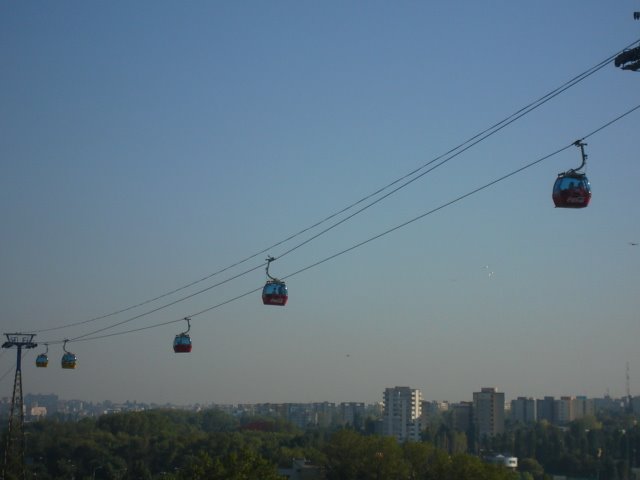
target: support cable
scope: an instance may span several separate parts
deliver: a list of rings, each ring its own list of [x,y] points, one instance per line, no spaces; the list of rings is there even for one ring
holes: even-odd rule
[[[289,254],[321,236],[390,196],[489,137],[562,93],[606,66],[620,53],[615,54],[610,56],[524,107],[461,143],[455,147],[357,201],[317,222],[258,252],[197,280],[142,302],[90,319],[34,331],[38,333],[48,332],[81,325],[111,317],[151,303],[186,289],[227,271],[275,248],[317,227],[363,203],[404,180],[411,179],[327,228],[281,254],[278,258]],[[112,328],[163,309],[202,293],[263,267],[266,263],[262,264],[194,293],[105,328]],[[431,168],[418,175],[418,172],[444,158],[444,159]],[[630,44],[634,46],[640,39]],[[630,47],[626,46],[622,51]]]
[[[343,255],[396,231],[456,203],[491,187],[575,146],[575,141],[561,148],[481,186],[474,189],[424,213],[365,240],[296,271],[282,278],[290,278]],[[107,329],[101,329],[69,340],[71,341],[87,341],[100,339],[142,331],[183,321],[185,317],[134,329],[102,335],[95,335]],[[639,109],[640,103],[612,120],[604,124],[581,138],[577,141],[583,141],[593,136]],[[245,297],[261,290],[261,287],[247,292],[187,316],[193,318]],[[62,343],[62,341],[49,341],[46,343]]]

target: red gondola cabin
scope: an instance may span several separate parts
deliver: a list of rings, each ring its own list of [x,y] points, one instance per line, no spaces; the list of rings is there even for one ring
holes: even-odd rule
[[[288,290],[285,283],[283,281],[274,279],[266,282],[262,292],[262,296],[263,304],[266,305],[285,306],[288,300]]]
[[[572,171],[568,171],[558,175],[553,188],[552,198],[556,207],[561,208],[584,208],[588,206],[591,198],[591,189],[590,184],[585,174]]]

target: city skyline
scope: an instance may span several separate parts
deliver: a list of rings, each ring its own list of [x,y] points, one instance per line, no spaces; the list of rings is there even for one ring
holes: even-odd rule
[[[628,400],[628,395],[611,396],[608,392],[600,396],[588,396],[577,393],[566,392],[560,395],[541,394],[540,396],[526,396],[515,393],[510,395],[496,387],[490,387],[482,386],[470,391],[468,397],[456,399],[441,398],[437,396],[425,396],[422,388],[404,385],[383,386],[379,398],[374,400],[352,399],[329,400],[320,398],[307,402],[286,401],[276,402],[263,401],[251,402],[231,402],[219,403],[214,401],[177,404],[170,402],[145,401],[129,398],[122,400],[115,400],[111,398],[96,399],[76,398],[66,398],[53,392],[37,393],[27,391],[23,392],[25,397],[56,396],[61,401],[75,402],[79,401],[99,404],[103,403],[124,404],[129,403],[134,404],[161,405],[188,406],[199,405],[206,406],[268,404],[302,404],[325,403],[341,404],[346,403],[362,403],[368,405],[384,404],[385,391],[395,389],[407,389],[420,391],[421,402],[454,405],[473,402],[474,393],[480,392],[486,389],[493,390],[503,395],[505,399],[504,405],[508,405],[517,400],[526,399],[540,400],[550,398],[556,399],[567,398],[608,399],[615,401],[624,402]],[[11,396],[0,396],[0,400],[10,404]],[[633,394],[629,395],[633,400],[640,399],[640,395]]]
[[[453,429],[479,438],[492,437],[504,433],[506,429],[539,422],[562,426],[581,420],[591,422],[602,415],[636,414],[640,409],[640,395],[631,399],[597,398],[571,396],[535,398],[519,397],[506,401],[504,394],[493,387],[483,387],[478,391],[473,392],[473,400],[457,402],[436,401],[423,398],[420,390],[405,386],[386,387],[382,393],[383,401],[374,403],[352,401],[334,402],[322,401],[303,403],[292,402],[236,404],[200,404],[186,405],[160,404],[129,401],[118,403],[109,401],[93,402],[60,399],[57,395],[27,395],[24,400],[25,418],[29,421],[60,415],[69,420],[120,413],[172,409],[201,412],[208,410],[219,410],[235,417],[253,416],[282,418],[299,428],[306,428],[311,425],[327,428],[338,425],[349,425],[356,430],[373,429],[377,434],[395,437],[399,443],[409,440],[419,441],[424,431],[443,421]],[[6,397],[0,400],[0,414],[5,415],[9,412],[10,403]]]
[[[75,1],[43,4],[5,2],[0,22],[0,55],[6,68],[0,83],[0,138],[2,248],[0,252],[0,333],[32,332],[39,346],[24,355],[24,391],[91,400],[107,398],[181,404],[377,399],[382,385],[409,385],[444,399],[461,400],[484,385],[527,397],[575,395],[620,397],[625,394],[628,362],[632,392],[640,382],[640,295],[640,227],[637,211],[639,109],[620,117],[638,104],[638,74],[615,67],[611,58],[640,39],[632,0],[607,5],[595,0],[483,5],[467,0],[453,4],[360,2],[193,2],[186,5],[168,1],[90,3]],[[585,209],[554,208],[551,192],[557,174],[579,166],[582,153],[572,143],[584,137],[592,200]],[[266,257],[274,256],[269,273],[286,281],[289,295],[286,307],[262,305]],[[0,351],[0,397],[11,395],[15,352]],[[191,353],[173,353],[173,337],[188,329],[184,317],[190,317]],[[77,356],[77,369],[59,367],[64,347]],[[49,368],[36,368],[34,362],[48,342]]]

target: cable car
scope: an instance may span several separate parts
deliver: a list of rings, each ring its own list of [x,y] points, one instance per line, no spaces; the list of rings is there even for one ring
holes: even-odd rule
[[[262,295],[263,305],[270,305],[285,306],[288,300],[288,290],[285,283],[276,279],[267,281],[263,288]]]
[[[553,187],[552,198],[556,208],[584,208],[588,206],[591,198],[591,187],[588,179],[585,173],[579,171],[585,166],[587,157],[584,151],[584,146],[587,145],[579,140],[574,143],[581,148],[582,159],[582,163],[578,168],[559,173]]]
[[[187,316],[185,319],[188,324],[188,328],[186,331],[176,335],[174,339],[173,345],[173,349],[175,353],[190,353],[192,350],[192,341],[188,333],[190,329],[190,320]]]
[[[49,362],[48,357],[46,354],[42,353],[37,356],[36,361],[36,366],[40,368],[45,368],[47,367]]]
[[[620,68],[624,70],[636,71],[640,71],[640,46],[623,52],[616,56],[614,62],[615,66]],[[640,18],[640,12],[635,12],[633,17],[637,19]],[[635,17],[638,15],[638,18]]]
[[[77,365],[77,358],[75,354],[67,351],[66,348],[66,344],[69,340],[65,340],[63,346],[64,354],[61,360],[61,365],[63,369],[75,369]]]
[[[262,293],[262,300],[264,305],[285,306],[288,300],[288,291],[285,282],[269,275],[269,264],[276,259],[270,256],[267,259],[266,274],[269,279],[263,288]]]
[[[36,359],[36,366],[39,368],[46,368],[48,365],[49,361],[47,353],[48,353],[48,344],[45,344],[46,348],[45,352],[38,355]]]

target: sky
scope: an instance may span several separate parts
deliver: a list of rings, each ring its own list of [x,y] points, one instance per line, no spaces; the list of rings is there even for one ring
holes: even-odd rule
[[[638,2],[582,0],[519,2],[252,1],[1,2],[0,29],[0,239],[0,324],[3,333],[34,332],[39,346],[26,352],[22,372],[24,393],[57,394],[60,398],[185,404],[342,401],[378,402],[385,388],[400,385],[421,389],[426,400],[466,401],[482,387],[495,386],[507,396],[625,395],[627,362],[632,394],[640,395],[640,245],[638,206],[640,109],[587,138],[587,171],[594,195],[586,210],[555,209],[550,194],[557,173],[579,166],[581,152],[573,146],[473,195],[440,209],[451,201],[585,137],[640,103],[640,75],[608,65],[495,134],[386,197],[371,195],[516,112],[640,39],[640,22],[632,21]],[[266,255],[275,257],[269,273],[286,280],[290,299],[285,308],[261,305]],[[0,397],[11,397],[16,349],[0,353]],[[192,353],[173,354],[172,339],[186,328],[185,316],[191,316]],[[64,338],[79,362],[76,370],[60,369]],[[34,360],[49,342],[49,368],[36,368]],[[347,219],[374,199],[380,201]]]

